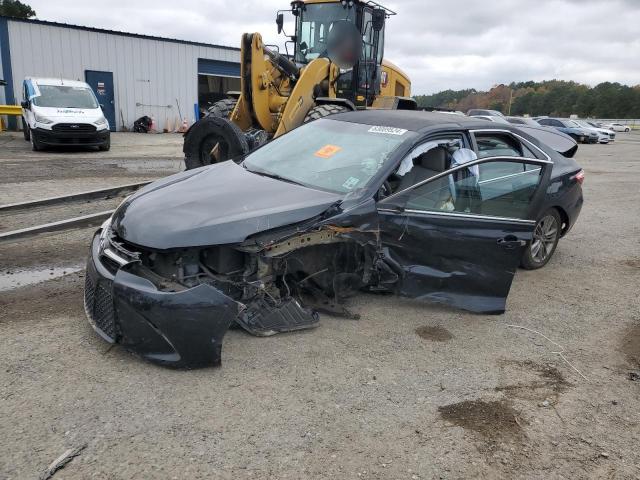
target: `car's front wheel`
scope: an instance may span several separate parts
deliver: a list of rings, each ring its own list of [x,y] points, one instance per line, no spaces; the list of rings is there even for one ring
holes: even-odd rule
[[[532,241],[528,243],[521,262],[521,266],[525,269],[532,270],[541,268],[547,264],[555,252],[562,230],[562,221],[557,210],[553,208],[546,211],[538,220],[534,229]]]

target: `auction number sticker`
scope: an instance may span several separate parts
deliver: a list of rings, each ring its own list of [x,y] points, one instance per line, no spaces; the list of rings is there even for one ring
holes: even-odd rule
[[[367,131],[370,133],[377,133],[395,135],[399,136],[403,135],[408,131],[405,129],[382,126],[373,126]]]
[[[343,149],[342,148],[338,146],[329,144],[324,146],[317,151],[315,152],[315,156],[318,157],[327,159],[330,158]]]
[[[356,187],[359,183],[360,181],[358,178],[354,177],[350,177],[343,183],[342,187],[348,190],[351,190]]]

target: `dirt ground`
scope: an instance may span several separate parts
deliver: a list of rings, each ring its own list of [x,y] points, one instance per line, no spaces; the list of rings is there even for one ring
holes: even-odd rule
[[[156,367],[100,340],[86,322],[82,305],[83,271],[33,285],[0,291],[0,479],[34,478],[67,449],[87,445],[81,453],[54,476],[63,479],[236,478],[285,479],[316,478],[401,479],[524,478],[529,479],[592,478],[623,479],[640,477],[640,266],[640,134],[620,134],[614,145],[581,145],[577,158],[586,171],[585,204],[576,228],[561,242],[552,262],[539,272],[518,271],[504,316],[487,316],[386,296],[363,294],[350,300],[348,307],[362,317],[356,321],[323,315],[316,330],[258,339],[235,329],[225,336],[222,367],[195,371],[174,371]],[[112,152],[31,153],[20,137],[4,134],[0,136],[0,203],[132,182],[170,173],[179,168],[180,136],[114,135]],[[0,246],[0,277],[31,269],[82,266],[92,231],[81,230]]]

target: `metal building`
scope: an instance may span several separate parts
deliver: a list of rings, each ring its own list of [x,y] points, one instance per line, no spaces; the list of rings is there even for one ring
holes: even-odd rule
[[[200,107],[224,97],[226,92],[240,89],[239,48],[179,40],[37,20],[24,20],[0,16],[0,79],[7,80],[7,86],[0,89],[0,104],[17,104],[23,99],[22,82],[25,77],[51,77],[87,81],[96,93],[113,130],[130,127],[136,119],[144,115],[153,116],[159,128],[172,130],[179,119],[187,118],[189,123],[193,122]]]

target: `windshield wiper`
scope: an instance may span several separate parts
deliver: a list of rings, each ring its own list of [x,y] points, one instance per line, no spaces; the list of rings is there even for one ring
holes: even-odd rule
[[[243,167],[248,171],[255,174],[267,177],[286,182],[306,187],[308,186],[299,182],[279,175],[274,173],[261,170],[254,170],[250,169],[243,163]]]

